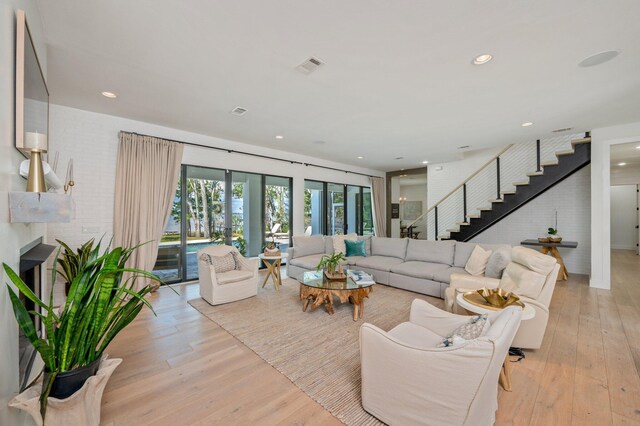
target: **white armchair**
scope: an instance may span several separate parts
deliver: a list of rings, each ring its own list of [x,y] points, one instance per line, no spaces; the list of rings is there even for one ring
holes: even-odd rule
[[[387,332],[365,322],[360,330],[362,381],[362,404],[364,409],[385,423],[392,425],[490,425],[494,423],[497,406],[498,381],[503,362],[520,323],[521,309],[514,306],[489,315],[490,327],[485,335],[457,346],[438,348],[438,343],[460,325],[469,321],[469,317],[445,312],[417,298],[411,305],[410,321],[401,324]]]
[[[210,304],[215,305],[227,303],[254,296],[257,294],[258,281],[258,259],[246,259],[239,253],[236,247],[224,245],[211,246],[201,249],[197,253],[200,291],[200,296]],[[236,253],[235,258],[238,264],[238,269],[222,273],[216,273],[214,267],[201,260],[201,255],[206,254],[213,256],[223,256],[231,252]]]
[[[445,309],[453,313],[464,314],[465,310],[457,305],[456,300],[457,293],[475,290],[482,288],[501,288],[516,293],[524,303],[532,306],[535,311],[535,317],[522,323],[512,343],[514,347],[529,349],[539,349],[541,345],[549,318],[549,306],[556,283],[560,266],[554,258],[534,250],[522,247],[514,247],[512,251],[512,259],[500,280],[481,276],[475,276],[460,274],[452,274],[450,286],[445,290]]]

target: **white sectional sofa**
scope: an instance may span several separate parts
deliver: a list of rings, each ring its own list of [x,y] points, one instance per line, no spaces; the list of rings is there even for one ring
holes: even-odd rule
[[[379,237],[358,237],[359,240],[365,240],[366,256],[358,256],[348,257],[346,263],[352,267],[366,272],[372,275],[377,283],[413,291],[419,293],[443,298],[450,282],[450,278],[453,273],[467,274],[464,268],[476,244],[451,241],[434,241]],[[293,246],[288,249],[287,276],[297,279],[306,271],[314,270],[323,255],[333,253],[333,237],[313,236],[293,236]],[[492,245],[480,244],[483,248],[492,250],[494,255],[499,252],[502,256],[497,256],[499,264],[492,267],[492,278],[500,278],[503,270],[510,260],[511,245]]]

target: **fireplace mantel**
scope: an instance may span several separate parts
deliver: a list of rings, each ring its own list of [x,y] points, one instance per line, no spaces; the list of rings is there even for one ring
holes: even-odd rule
[[[10,219],[12,223],[66,223],[70,222],[74,215],[74,204],[70,195],[54,193],[14,192],[9,192]]]

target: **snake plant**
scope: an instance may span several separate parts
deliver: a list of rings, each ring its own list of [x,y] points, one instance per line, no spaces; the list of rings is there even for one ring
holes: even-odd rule
[[[75,265],[76,269],[62,275],[71,282],[65,305],[54,309],[52,284],[48,302],[41,301],[8,265],[3,263],[5,272],[18,291],[41,308],[41,312],[27,311],[12,287],[7,286],[16,319],[23,332],[41,356],[47,373],[40,398],[40,412],[45,419],[47,398],[57,374],[85,366],[98,359],[115,336],[134,319],[144,306],[154,310],[144,297],[154,288],[149,284],[136,291],[133,286],[137,278],[159,281],[156,276],[146,271],[126,267],[125,263],[136,248],[108,247],[101,254],[99,242],[94,248],[91,241],[81,247],[87,248],[85,257]],[[31,315],[36,315],[41,319],[45,333],[42,337],[37,334]],[[51,283],[55,283],[57,271],[53,268]],[[58,265],[60,249],[55,257]],[[64,248],[70,250],[66,244],[60,243]]]

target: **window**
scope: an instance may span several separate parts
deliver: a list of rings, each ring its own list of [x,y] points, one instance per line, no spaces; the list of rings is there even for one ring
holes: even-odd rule
[[[373,235],[373,222],[371,204],[371,191],[369,187],[322,182],[309,180],[305,180],[304,211],[305,235],[339,235],[347,233],[356,233],[360,235]]]

